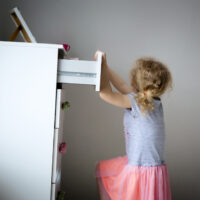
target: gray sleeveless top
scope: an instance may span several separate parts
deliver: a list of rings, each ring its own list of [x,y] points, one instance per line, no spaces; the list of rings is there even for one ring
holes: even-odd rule
[[[165,131],[163,115],[163,111],[162,104],[161,100],[154,100],[155,110],[148,112],[145,116],[141,113],[140,109],[135,100],[134,97],[136,94],[132,92],[126,95],[131,99],[132,109],[125,109],[123,122],[124,124],[124,130],[126,141],[126,151],[128,159],[128,163],[132,165],[139,166],[153,166],[160,165],[165,163]]]

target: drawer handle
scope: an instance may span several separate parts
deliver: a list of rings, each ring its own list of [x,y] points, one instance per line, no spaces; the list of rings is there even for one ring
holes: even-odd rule
[[[68,52],[70,49],[70,45],[69,44],[65,44],[64,42],[63,46],[66,52]]]
[[[62,110],[66,110],[70,107],[70,103],[67,101],[63,103],[62,104]]]
[[[59,151],[61,154],[65,154],[67,149],[67,145],[66,142],[61,142],[63,143],[60,143],[59,147]]]
[[[64,200],[65,192],[64,191],[60,191],[59,190],[57,199],[60,200]]]

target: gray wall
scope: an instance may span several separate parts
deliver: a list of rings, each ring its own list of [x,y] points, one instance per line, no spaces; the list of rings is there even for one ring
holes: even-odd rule
[[[199,80],[200,68],[199,63],[200,41],[199,37],[200,33],[200,1],[194,0],[177,0],[169,1],[151,0],[147,1],[141,0],[126,0],[122,1],[112,0],[107,1],[81,0],[40,0],[30,1],[14,0],[10,1],[1,1],[1,7],[0,20],[3,20],[1,40],[8,40],[14,28],[13,24],[7,14],[9,9],[17,5],[25,18],[38,42],[49,43],[69,43],[71,47],[70,55],[91,61],[96,48],[107,52],[108,64],[129,83],[128,73],[134,60],[140,56],[148,55],[153,56],[167,63],[172,72],[174,80],[174,91],[163,96],[167,136],[166,141],[166,159],[169,169],[173,199],[177,200],[200,199],[199,184],[199,176],[200,163],[199,156],[200,148],[199,121],[200,117],[199,88],[200,84]],[[71,107],[65,114],[65,139],[68,144],[68,152],[63,158],[63,188],[67,193],[68,199],[97,199],[97,193],[94,175],[95,163],[99,160],[106,159],[125,154],[122,119],[123,115],[123,109],[111,106],[102,101],[92,87],[80,85],[65,85],[66,100],[71,101]]]

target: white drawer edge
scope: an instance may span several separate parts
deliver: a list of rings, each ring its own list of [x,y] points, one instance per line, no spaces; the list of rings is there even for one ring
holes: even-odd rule
[[[59,195],[60,187],[60,183],[52,183],[51,186],[51,200],[57,200]]]
[[[52,171],[52,183],[56,182],[55,181],[56,176],[57,164],[58,147],[58,135],[59,129],[55,129],[54,132],[54,137],[53,152],[53,156]]]
[[[55,128],[59,128],[60,115],[61,107],[61,94],[62,90],[61,89],[57,89],[56,92],[56,103],[55,118],[55,126],[54,124]]]
[[[96,85],[96,78],[90,77],[78,77],[76,76],[72,77],[74,76],[59,75],[58,74],[57,81],[59,83],[70,83],[79,84],[83,84]]]
[[[56,184],[51,184],[51,200],[56,200]]]

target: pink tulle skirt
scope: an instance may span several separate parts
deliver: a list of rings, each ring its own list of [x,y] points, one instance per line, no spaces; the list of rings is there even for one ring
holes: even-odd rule
[[[171,200],[171,195],[169,179],[168,173],[168,169],[166,164],[155,166],[137,166],[129,165],[128,162],[127,156],[122,156],[124,157],[119,157],[107,160],[100,161],[97,165],[95,174],[98,179],[99,186],[103,199],[108,200]]]

